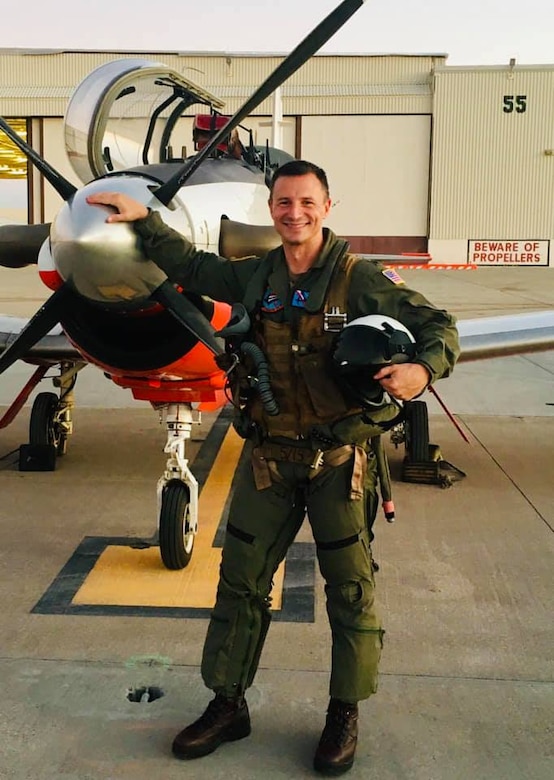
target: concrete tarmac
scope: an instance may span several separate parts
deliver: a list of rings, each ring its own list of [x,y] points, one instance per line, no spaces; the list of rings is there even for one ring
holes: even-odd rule
[[[19,472],[16,449],[27,440],[28,407],[0,435],[0,596],[3,607],[0,613],[0,780],[128,780],[201,778],[313,778],[312,757],[324,720],[328,693],[330,642],[323,591],[308,527],[303,527],[287,561],[281,604],[269,633],[258,675],[248,697],[253,726],[252,735],[193,762],[178,762],[169,751],[175,733],[200,714],[211,695],[201,683],[199,668],[208,610],[190,606],[190,589],[207,587],[200,571],[189,577],[164,569],[150,545],[156,522],[155,484],[163,469],[165,434],[149,405],[137,404],[90,366],[78,378],[74,436],[55,472]],[[553,775],[554,647],[552,555],[554,546],[554,427],[553,354],[548,353],[458,366],[452,378],[436,385],[471,441],[467,444],[430,397],[431,437],[447,460],[467,475],[448,488],[401,482],[402,449],[389,448],[398,520],[389,525],[379,516],[373,553],[379,563],[378,598],[386,631],[379,692],[360,706],[360,742],[351,778],[398,780],[549,780]],[[554,275],[550,269],[403,272],[407,282],[461,317],[547,308],[554,306]],[[210,493],[216,492],[214,431],[226,429],[225,418],[206,414],[189,447],[193,470]],[[0,311],[30,315],[43,294],[29,268],[21,272],[0,270]],[[29,367],[17,366],[0,380],[0,404],[6,408]],[[125,573],[106,563],[115,549],[130,565],[129,603],[121,605]],[[226,515],[223,509],[212,544],[217,549]],[[206,529],[215,519],[201,512],[200,524]]]

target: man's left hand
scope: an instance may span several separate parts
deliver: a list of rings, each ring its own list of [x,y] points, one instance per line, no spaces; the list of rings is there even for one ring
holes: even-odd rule
[[[388,392],[391,396],[399,400],[408,401],[419,395],[429,385],[431,377],[426,367],[420,364],[412,363],[406,363],[402,364],[394,364],[381,369],[373,378],[378,381],[384,390]]]

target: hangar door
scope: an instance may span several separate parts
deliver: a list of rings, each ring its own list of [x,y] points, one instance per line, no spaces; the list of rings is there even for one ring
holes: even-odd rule
[[[376,252],[426,251],[428,225],[431,115],[368,115],[362,116],[323,116],[302,118],[302,156],[322,166],[328,174],[333,205],[327,224],[338,234],[350,238],[353,250]]]

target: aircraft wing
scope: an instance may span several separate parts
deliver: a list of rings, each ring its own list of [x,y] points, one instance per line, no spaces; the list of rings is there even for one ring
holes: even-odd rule
[[[502,315],[463,320],[458,320],[457,325],[460,337],[461,353],[459,360],[464,362],[543,351],[554,349],[554,310],[548,310],[514,315]]]
[[[554,311],[548,310],[529,313],[458,320],[457,325],[460,336],[461,353],[459,361],[466,362],[549,350],[554,348]],[[65,335],[59,324],[53,328],[30,349],[22,359],[35,363],[39,362],[58,363],[62,361],[83,361],[82,356]],[[17,337],[28,323],[27,319],[0,314],[0,355],[4,352]]]
[[[34,363],[50,363],[55,364],[64,361],[83,361],[83,357],[70,342],[64,333],[60,325],[57,325],[35,344],[31,347],[22,359]],[[27,319],[4,315],[0,315],[0,355],[4,352],[16,339],[28,323]]]

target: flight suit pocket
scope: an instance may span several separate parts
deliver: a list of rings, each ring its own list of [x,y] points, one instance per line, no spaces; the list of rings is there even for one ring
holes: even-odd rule
[[[328,362],[325,355],[311,353],[297,357],[297,367],[306,387],[315,414],[320,418],[339,417],[345,415],[348,410],[345,400],[336,384],[329,374]]]

